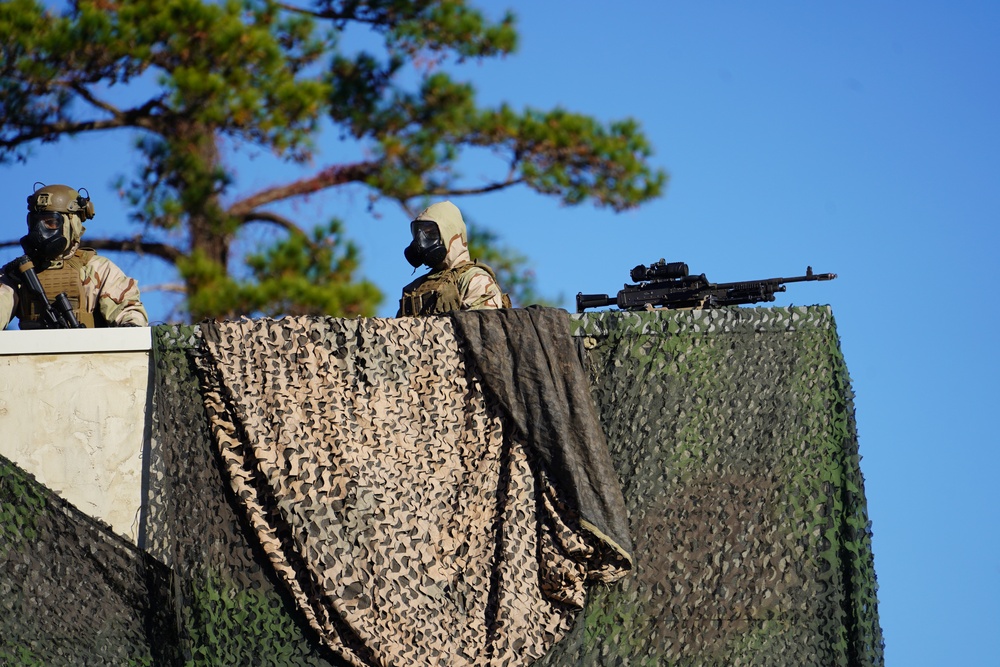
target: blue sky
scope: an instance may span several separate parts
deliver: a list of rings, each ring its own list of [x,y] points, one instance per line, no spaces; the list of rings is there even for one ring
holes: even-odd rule
[[[831,304],[853,383],[879,585],[887,666],[996,665],[995,638],[1000,635],[1000,512],[994,489],[1000,456],[992,415],[997,401],[997,271],[1000,158],[1000,2],[681,2],[648,0],[625,3],[591,2],[509,3],[519,17],[521,48],[503,61],[466,65],[457,71],[477,84],[481,102],[548,108],[559,105],[609,121],[627,117],[638,119],[657,150],[653,161],[672,175],[664,198],[623,215],[586,206],[567,208],[524,189],[456,201],[472,224],[488,227],[530,258],[542,293],[561,297],[567,310],[578,292],[614,293],[627,281],[630,267],[657,260],[684,261],[716,282],[799,274],[808,266],[841,276],[834,282],[791,285],[775,305]],[[131,167],[127,141],[95,136],[46,148],[30,164],[1,167],[0,193],[13,238],[22,234],[24,200],[35,180],[88,187],[98,208],[91,234],[126,231],[125,215],[110,187],[113,176]],[[340,215],[363,250],[363,272],[388,295],[380,315],[393,315],[399,288],[412,278],[402,254],[409,222],[398,209],[382,208],[370,216],[363,191],[314,198],[294,209],[302,221]],[[276,172],[242,154],[237,189],[245,193],[269,183]],[[168,279],[155,261],[124,259],[119,263],[148,286]],[[340,149],[331,137],[321,144],[320,164],[341,159]],[[168,317],[164,299],[148,294],[153,319]],[[472,177],[481,167],[474,159],[467,164]]]

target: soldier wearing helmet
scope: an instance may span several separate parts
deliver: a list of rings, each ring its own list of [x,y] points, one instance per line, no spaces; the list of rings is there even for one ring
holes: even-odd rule
[[[403,251],[407,261],[416,268],[422,265],[428,266],[431,271],[404,287],[397,316],[428,315],[445,313],[456,310],[482,309],[510,307],[510,299],[501,289],[491,268],[471,259],[468,246],[466,225],[458,208],[448,200],[429,206],[411,222],[412,243]]]
[[[87,328],[113,326],[148,326],[148,318],[141,301],[136,281],[128,277],[115,264],[92,249],[80,247],[84,221],[94,218],[94,207],[89,197],[65,185],[37,186],[42,184],[36,184],[36,189],[28,198],[27,233],[20,241],[50,302],[63,292],[67,296],[77,320]],[[41,309],[16,260],[0,269],[0,329],[5,328],[14,316],[18,317],[20,329],[41,328]]]

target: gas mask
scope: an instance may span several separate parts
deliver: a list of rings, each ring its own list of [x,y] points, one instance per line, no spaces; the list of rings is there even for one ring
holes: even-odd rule
[[[424,265],[433,268],[441,264],[446,258],[447,250],[444,246],[438,226],[435,222],[427,220],[416,220],[411,223],[411,232],[413,239],[410,245],[405,248],[404,255],[408,262],[415,268]]]
[[[65,185],[55,185],[47,186],[36,182],[34,192],[27,198],[28,210],[27,220],[28,234],[20,240],[25,253],[37,262],[46,263],[56,259],[70,250],[80,239],[84,230],[83,221],[94,218],[94,207],[89,198],[89,194],[83,195],[78,191]]]
[[[37,262],[50,262],[61,256],[68,250],[70,243],[70,224],[69,215],[55,211],[31,211],[27,215],[28,234],[20,239],[21,245],[27,255]]]

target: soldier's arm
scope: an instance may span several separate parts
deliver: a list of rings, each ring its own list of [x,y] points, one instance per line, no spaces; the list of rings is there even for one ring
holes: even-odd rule
[[[3,281],[1,274],[0,276],[0,330],[5,329],[10,322],[16,309],[17,301],[16,291]]]
[[[503,293],[496,280],[486,271],[477,268],[469,271],[471,278],[463,295],[462,306],[463,310],[503,308]]]
[[[84,269],[85,279],[89,300],[93,288],[93,296],[101,313],[110,326],[148,326],[148,316],[141,301],[139,288],[135,280],[129,277],[111,261],[98,255],[91,260]]]

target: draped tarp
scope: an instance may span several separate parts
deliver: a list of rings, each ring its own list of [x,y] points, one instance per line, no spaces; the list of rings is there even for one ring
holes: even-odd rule
[[[587,581],[615,581],[629,567],[624,544],[607,550],[581,524],[580,515],[522,441],[523,431],[506,428],[495,400],[485,394],[479,369],[467,359],[448,317],[403,319],[294,318],[203,324],[202,388],[210,420],[229,478],[270,560],[325,643],[355,665],[520,665],[541,657],[567,632],[584,603]]]
[[[590,390],[589,380],[571,338],[567,312],[560,309],[532,307],[527,309],[477,310],[455,312],[452,316],[463,347],[480,372],[488,394],[496,399],[506,417],[543,466],[560,493],[579,512],[581,524],[608,553],[603,560],[614,568],[632,568],[632,546],[624,500]]]

